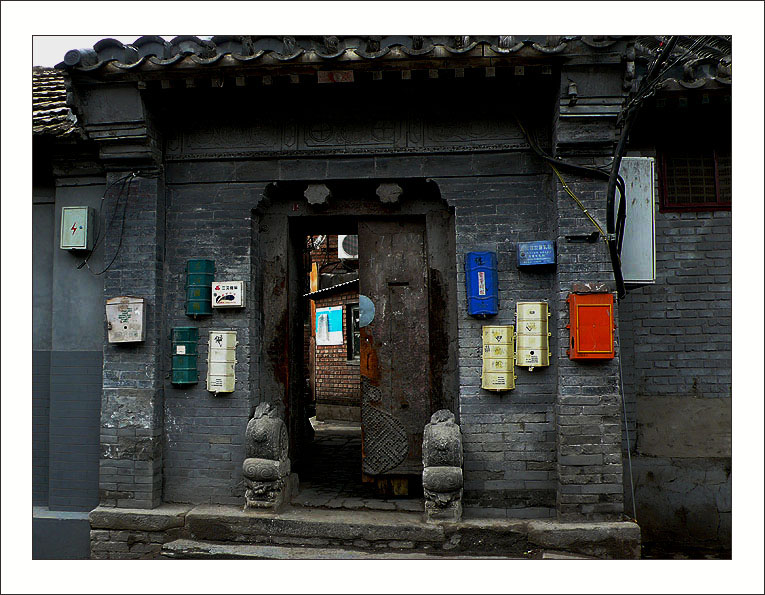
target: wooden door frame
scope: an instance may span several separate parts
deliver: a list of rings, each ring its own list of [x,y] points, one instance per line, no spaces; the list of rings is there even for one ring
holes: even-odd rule
[[[258,344],[252,346],[252,355],[258,359],[251,367],[256,394],[252,395],[252,406],[265,401],[281,407],[290,436],[290,457],[299,473],[304,447],[312,432],[302,409],[305,405],[303,370],[303,316],[293,314],[302,312],[301,239],[310,233],[354,233],[355,223],[359,218],[424,216],[427,242],[430,323],[430,381],[433,410],[448,408],[459,418],[456,247],[453,209],[442,200],[436,182],[415,179],[396,181],[405,191],[397,204],[382,203],[374,193],[381,180],[359,180],[322,181],[333,191],[326,205],[310,205],[303,196],[304,182],[277,183],[269,185],[264,199],[254,212],[253,247],[255,253],[252,282],[259,298],[260,312],[256,313],[258,332],[254,333]]]

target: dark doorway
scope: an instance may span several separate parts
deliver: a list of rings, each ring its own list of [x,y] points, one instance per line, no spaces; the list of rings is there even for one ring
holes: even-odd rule
[[[259,218],[260,280],[263,302],[260,397],[282,401],[290,436],[290,455],[301,485],[292,505],[338,508],[375,508],[391,510],[421,510],[422,432],[432,413],[441,407],[457,412],[456,341],[449,340],[456,335],[456,284],[453,213],[439,198],[436,184],[419,180],[402,181],[403,194],[395,204],[384,204],[376,193],[377,181],[327,183],[332,195],[325,205],[310,205],[303,197],[306,184],[286,183],[275,184]],[[328,375],[317,371],[329,352],[346,372],[352,365],[357,383],[354,395],[322,392]],[[376,313],[370,324],[357,326],[364,296],[374,304]],[[323,248],[328,254],[319,267],[306,253]],[[341,237],[357,236],[358,258],[347,258],[355,243]]]

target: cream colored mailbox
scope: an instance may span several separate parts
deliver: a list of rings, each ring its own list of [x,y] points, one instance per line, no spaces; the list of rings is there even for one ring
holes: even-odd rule
[[[530,372],[535,367],[549,366],[549,338],[548,323],[549,311],[547,302],[518,302],[516,306],[516,365],[528,368]]]
[[[232,392],[235,390],[235,380],[236,350],[237,343],[236,331],[226,330],[210,330],[209,337],[207,383],[207,390],[216,394]]]
[[[122,296],[106,300],[106,308],[108,343],[144,342],[146,336],[145,317],[145,304],[143,298],[127,296]]]
[[[514,329],[512,325],[506,326],[482,326],[482,389],[496,391],[507,391],[515,388],[514,361],[515,354],[514,343]]]

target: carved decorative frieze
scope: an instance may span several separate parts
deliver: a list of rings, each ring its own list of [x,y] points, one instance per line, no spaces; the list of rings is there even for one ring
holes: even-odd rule
[[[437,114],[426,117],[414,111],[408,117],[400,119],[370,114],[351,116],[336,114],[318,116],[312,119],[299,119],[289,116],[246,122],[229,123],[201,122],[193,126],[184,125],[168,131],[165,147],[166,157],[171,160],[259,157],[334,155],[391,154],[458,152],[473,150],[523,150],[529,148],[515,121],[505,115],[475,119],[441,116]]]

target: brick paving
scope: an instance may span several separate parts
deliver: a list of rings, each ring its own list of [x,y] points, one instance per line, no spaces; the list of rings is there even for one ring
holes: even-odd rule
[[[424,510],[422,498],[405,497],[383,498],[378,495],[373,484],[366,484],[361,482],[361,430],[360,425],[347,422],[322,422],[311,419],[315,434],[310,456],[310,468],[300,474],[300,490],[298,495],[292,499],[292,505],[301,507],[357,510],[382,510],[416,512]]]

